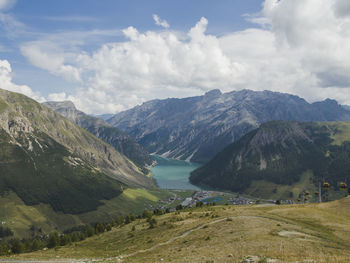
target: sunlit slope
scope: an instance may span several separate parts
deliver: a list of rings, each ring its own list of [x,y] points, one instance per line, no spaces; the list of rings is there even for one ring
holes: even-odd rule
[[[59,211],[54,211],[50,205],[41,203],[37,205],[26,205],[14,192],[10,192],[0,197],[0,222],[4,222],[4,226],[8,227],[15,233],[15,237],[30,237],[34,235],[48,234],[54,230],[64,231],[75,226],[99,222],[109,222],[113,220],[118,216],[131,213],[140,214],[147,209],[161,205],[158,200],[166,200],[174,195],[174,193],[161,190],[154,190],[132,189],[130,188],[123,191],[123,193],[110,200],[103,200],[96,210],[75,214],[64,213]]]
[[[226,206],[206,207],[187,210],[177,214],[173,213],[155,217],[158,223],[154,229],[149,229],[149,225],[145,219],[137,220],[131,224],[116,228],[109,232],[88,239],[79,243],[57,249],[16,256],[15,258],[32,259],[62,259],[66,258],[75,259],[94,259],[98,262],[106,261],[113,262],[233,262],[241,262],[249,256],[256,259],[256,262],[266,262],[270,259],[275,261],[269,262],[347,262],[350,257],[350,219],[349,215],[350,197],[339,201],[325,204],[320,204],[269,206]]]

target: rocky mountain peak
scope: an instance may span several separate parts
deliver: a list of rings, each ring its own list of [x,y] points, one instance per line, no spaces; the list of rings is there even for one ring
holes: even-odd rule
[[[211,90],[207,92],[206,92],[204,96],[207,98],[214,98],[218,97],[222,95],[221,91],[218,89],[213,89],[215,90]]]
[[[153,162],[148,152],[139,145],[135,140],[125,133],[114,127],[110,125],[102,119],[92,116],[90,116],[81,111],[77,110],[74,105],[71,101],[67,101],[57,102],[52,101],[50,102],[45,102],[44,104],[58,113],[67,118],[73,122],[107,143],[111,145],[121,153],[128,157],[128,158],[141,167],[149,166]]]
[[[54,110],[56,110],[62,108],[66,109],[77,110],[73,102],[68,100],[69,101],[50,101],[43,103],[45,105],[49,107]]]

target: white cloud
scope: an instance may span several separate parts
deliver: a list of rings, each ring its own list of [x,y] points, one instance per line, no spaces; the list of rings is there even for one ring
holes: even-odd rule
[[[33,64],[54,74],[62,76],[73,81],[81,80],[78,90],[62,94],[56,94],[51,97],[70,99],[81,109],[89,113],[103,113],[120,111],[150,99],[172,97],[183,97],[201,94],[205,91],[216,88],[227,91],[245,88],[256,90],[271,90],[296,94],[312,101],[324,99],[328,97],[338,99],[341,103],[350,104],[350,22],[348,0],[266,0],[260,14],[246,17],[252,22],[257,23],[262,27],[229,33],[219,37],[205,33],[209,22],[204,17],[187,33],[168,30],[140,32],[132,26],[122,31],[125,37],[124,41],[105,44],[90,54],[76,49],[69,49],[58,42],[51,48],[52,40],[47,46],[43,43],[25,46],[21,50]],[[154,21],[162,22],[159,17]]]
[[[167,21],[160,18],[157,14],[153,14],[153,16],[152,16],[156,24],[157,25],[158,25],[164,28],[169,28],[170,26]]]
[[[75,54],[66,53],[58,46],[51,42],[40,41],[36,41],[27,43],[21,46],[21,51],[24,56],[26,56],[33,65],[46,70],[55,75],[60,76],[69,81],[74,81],[79,82],[81,81],[79,69],[73,66],[65,63],[70,60],[74,60]]]
[[[12,7],[16,2],[16,0],[0,0],[0,11],[8,9]]]
[[[321,1],[315,0],[297,1],[287,0],[281,1],[267,0],[265,3],[264,14],[270,18],[272,22],[272,31],[280,45],[278,50],[286,50],[293,53],[294,61],[299,61],[305,72],[309,72],[315,76],[319,81],[319,86],[327,88],[336,87],[350,88],[350,61],[347,59],[350,55],[350,20],[342,15],[339,15],[338,4],[343,6],[344,0],[333,0]],[[350,98],[348,97],[348,103]]]
[[[6,60],[0,60],[0,88],[15,92],[21,93],[34,99],[40,102],[44,101],[44,98],[40,96],[40,94],[36,92],[33,92],[28,86],[22,85],[17,85],[12,82],[12,71],[10,63]]]
[[[85,102],[82,109],[89,112],[106,110],[106,106],[114,112],[128,108],[149,99],[157,98],[165,98],[171,96],[181,97],[198,94],[214,87],[223,89],[227,89],[233,83],[235,78],[244,72],[245,67],[232,61],[221,51],[220,42],[216,37],[204,34],[208,21],[203,17],[190,31],[185,39],[170,31],[160,33],[150,31],[142,34],[132,27],[123,31],[128,40],[124,42],[113,43],[105,45],[91,55],[84,54],[80,56],[79,66],[90,73],[87,83],[88,88],[84,95],[80,93],[81,100]]]
[[[65,92],[60,92],[62,93],[52,93],[48,95],[48,101],[63,101],[68,100],[67,95]]]
[[[28,33],[26,30],[27,29],[25,25],[14,18],[11,14],[7,14],[3,13],[0,12],[0,23],[1,27],[0,27],[8,37],[13,38],[21,35],[22,36]]]

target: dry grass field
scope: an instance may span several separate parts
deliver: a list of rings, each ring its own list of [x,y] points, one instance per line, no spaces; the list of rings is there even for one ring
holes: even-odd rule
[[[145,219],[139,219],[130,224],[115,228],[111,231],[65,247],[15,256],[4,260],[19,260],[19,262],[31,260],[45,260],[51,262],[137,262],[141,263],[152,262],[254,262],[350,262],[350,196],[343,199],[329,203],[317,204],[269,206],[260,205],[244,206],[215,206],[189,209],[159,216],[155,216],[157,223],[156,227],[151,230]]]

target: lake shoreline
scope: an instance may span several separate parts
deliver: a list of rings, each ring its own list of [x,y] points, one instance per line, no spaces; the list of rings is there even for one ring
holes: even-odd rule
[[[156,155],[152,155],[152,157],[157,164],[151,168],[151,172],[159,188],[166,189],[189,190],[201,190],[201,188],[190,183],[189,178],[191,172],[201,166],[201,164],[193,163],[186,161],[174,159],[166,158]]]

